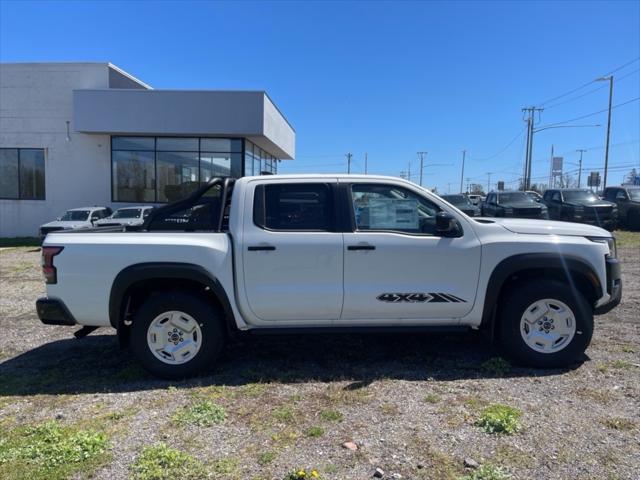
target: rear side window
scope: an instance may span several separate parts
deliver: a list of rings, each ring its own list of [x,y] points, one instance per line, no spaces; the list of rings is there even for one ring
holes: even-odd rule
[[[329,231],[333,230],[334,221],[333,216],[334,211],[332,193],[330,186],[326,184],[314,183],[301,183],[297,184],[282,184],[262,185],[256,186],[254,201],[254,223],[261,228],[272,230],[293,231],[299,230],[304,231]]]

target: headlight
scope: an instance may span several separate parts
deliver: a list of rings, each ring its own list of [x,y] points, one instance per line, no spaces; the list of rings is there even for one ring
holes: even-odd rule
[[[607,245],[609,249],[609,253],[608,258],[617,258],[617,248],[615,238],[611,237],[588,237],[592,242],[602,243]]]

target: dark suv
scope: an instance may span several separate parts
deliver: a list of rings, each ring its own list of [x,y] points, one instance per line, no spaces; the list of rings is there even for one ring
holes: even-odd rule
[[[441,195],[441,198],[454,206],[470,217],[480,216],[480,208],[473,204],[467,196],[462,194],[452,194],[448,195]]]
[[[617,223],[617,207],[614,203],[601,199],[588,189],[549,189],[544,192],[543,202],[547,205],[550,219],[591,224],[613,231]]]
[[[618,208],[618,218],[620,223],[631,229],[640,230],[640,186],[622,186],[618,187],[606,187],[603,193],[603,198],[608,201],[615,203]]]
[[[543,204],[536,201],[524,191],[511,191],[501,192],[490,192],[482,206],[482,215],[484,216],[544,219],[548,218],[547,207]]]

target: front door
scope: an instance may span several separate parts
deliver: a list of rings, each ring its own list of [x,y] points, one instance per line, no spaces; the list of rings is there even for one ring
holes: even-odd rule
[[[343,234],[336,231],[334,200],[335,183],[274,181],[262,183],[247,191],[246,203],[253,206],[252,214],[246,215],[243,228],[242,248],[244,291],[249,308],[258,319],[271,321],[282,320],[335,320],[339,318],[343,299],[342,281],[343,269]]]
[[[382,182],[354,183],[350,186],[356,231],[344,234],[344,304],[341,321],[373,319],[400,321],[405,320],[432,319],[436,324],[438,320],[459,318],[470,312],[474,303],[479,274],[481,250],[480,242],[465,220],[459,220],[463,228],[463,235],[457,239],[438,236],[435,226],[435,216],[442,208],[419,191]]]

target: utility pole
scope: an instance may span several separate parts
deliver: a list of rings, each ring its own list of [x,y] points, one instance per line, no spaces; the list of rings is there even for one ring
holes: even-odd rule
[[[346,155],[347,159],[347,162],[348,172],[346,173],[350,174],[351,169],[351,165],[352,153],[347,153]]]
[[[605,152],[604,175],[602,188],[602,192],[606,188],[607,184],[608,162],[609,155],[610,135],[611,120],[612,106],[613,88],[613,84],[614,78],[612,74],[608,76],[597,79],[602,81],[607,80],[609,81],[609,91],[608,114],[607,128],[606,139]]]
[[[525,190],[529,190],[530,186],[533,154],[532,154],[535,117],[535,112],[541,112],[545,109],[533,106],[522,108],[523,112],[528,114],[527,120],[527,143],[525,164],[524,179],[523,186]]]
[[[470,193],[470,182],[471,178],[469,177],[466,178],[467,183],[467,187],[466,190],[467,194]]]
[[[582,167],[583,157],[583,153],[587,151],[586,149],[579,149],[575,151],[580,153],[579,164],[578,186],[578,188],[581,188],[581,177]]]
[[[460,193],[463,193],[463,186],[464,170],[465,164],[466,150],[463,150],[462,153],[463,154],[462,161],[461,177],[460,184]]]
[[[490,191],[490,183],[492,172],[487,172],[486,174],[488,175],[487,188],[487,195]]]
[[[552,188],[553,165],[554,149],[554,145],[552,144],[551,148],[550,167],[549,173],[548,188]]]
[[[364,164],[365,162],[365,176],[368,172],[368,155],[369,154],[365,153]]]
[[[420,170],[419,181],[419,185],[422,186],[423,176],[423,169],[424,165],[423,164],[424,160],[424,156],[429,152],[421,151],[420,151],[416,153],[419,157],[420,161]]]

